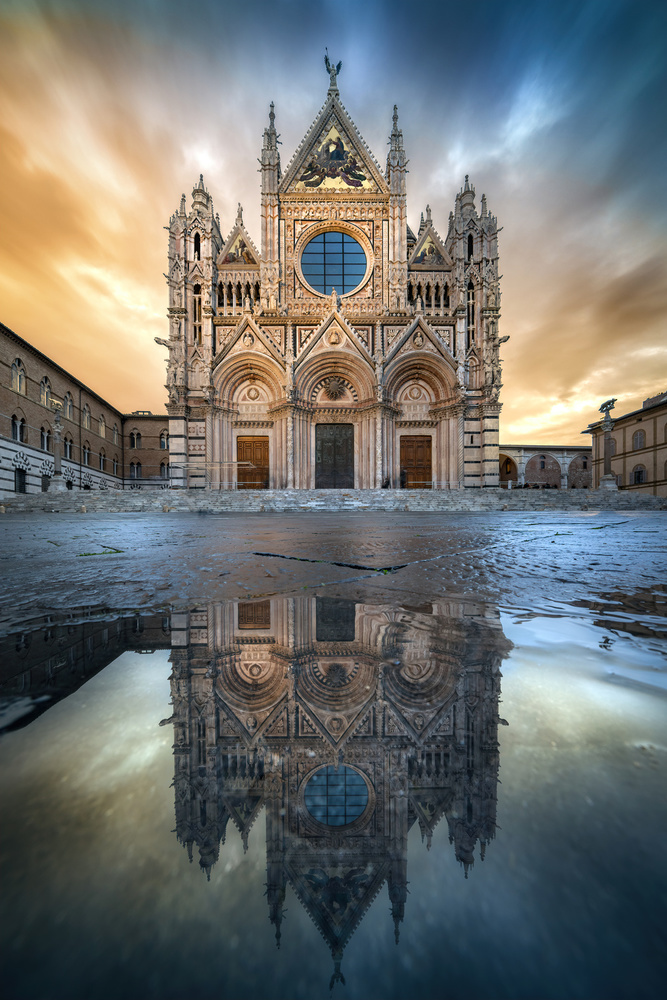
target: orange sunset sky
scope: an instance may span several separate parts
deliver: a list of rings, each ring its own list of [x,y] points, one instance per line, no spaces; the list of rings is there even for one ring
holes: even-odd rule
[[[283,169],[326,98],[325,48],[344,65],[339,80],[342,100],[379,162],[384,163],[393,103],[398,105],[409,163],[409,221],[415,232],[427,202],[441,234],[466,172],[499,220],[502,285],[504,383],[501,440],[507,443],[583,443],[580,433],[609,395],[618,397],[617,414],[640,406],[643,399],[667,388],[667,169],[666,4],[647,1],[424,3],[416,10],[395,2],[211,2],[40,2],[0,0],[0,320],[122,409],[164,409],[164,351],[153,338],[167,335],[166,234],[163,228],[202,172],[225,231],[231,230],[240,200],[249,232],[259,244],[259,152],[270,100],[275,102]]]

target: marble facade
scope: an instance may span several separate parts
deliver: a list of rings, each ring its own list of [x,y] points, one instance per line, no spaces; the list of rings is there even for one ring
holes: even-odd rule
[[[351,488],[497,486],[501,375],[499,323],[498,225],[483,196],[479,212],[468,177],[456,197],[444,238],[436,228],[428,205],[415,236],[407,223],[406,153],[395,107],[386,166],[383,171],[342,104],[334,68],[325,103],[284,171],[281,166],[273,104],[261,151],[261,231],[258,245],[246,229],[240,205],[232,230],[225,235],[201,176],[187,210],[185,195],[169,223],[169,337],[158,341],[169,349],[167,372],[171,481],[173,486],[215,488],[314,488],[333,484]],[[317,284],[306,262],[313,247],[333,234],[355,250],[358,271],[352,285],[332,263],[332,281]]]

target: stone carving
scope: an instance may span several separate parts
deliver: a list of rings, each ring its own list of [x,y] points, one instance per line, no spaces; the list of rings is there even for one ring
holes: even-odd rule
[[[379,168],[337,94],[339,62],[326,64],[331,86],[322,112],[284,170],[274,108],[269,112],[261,148],[261,232],[247,233],[240,210],[226,234],[219,226],[211,197],[200,178],[190,207],[184,200],[169,221],[168,282],[170,304],[167,379],[171,419],[182,419],[181,407],[196,409],[202,402],[200,386],[215,385],[237,385],[242,351],[261,350],[276,432],[271,445],[272,483],[303,489],[314,480],[313,423],[354,423],[354,486],[365,490],[389,480],[397,486],[392,464],[400,446],[402,404],[430,399],[435,425],[433,467],[457,470],[461,486],[494,486],[491,451],[479,469],[463,465],[458,434],[452,433],[450,401],[475,402],[483,385],[485,398],[497,400],[501,382],[497,331],[487,345],[489,320],[496,322],[499,297],[497,222],[485,202],[477,212],[474,191],[468,180],[456,196],[444,238],[428,208],[416,237],[406,226],[408,207],[406,188],[407,156],[396,112],[387,114],[390,131],[386,169]],[[329,228],[363,241],[367,267],[350,263],[352,281],[341,260],[330,258],[324,294],[313,292],[301,280],[318,261],[306,254],[309,233]],[[231,442],[237,414],[229,397],[208,413],[204,454],[220,460],[220,442]],[[337,400],[324,390],[334,351],[345,352],[348,368]],[[433,373],[433,392],[410,395],[418,376],[416,351]],[[484,357],[468,379],[463,361],[474,342]],[[448,339],[459,363],[457,373],[443,344],[448,338],[444,327],[457,324],[458,345]],[[183,309],[195,280],[202,285],[202,309]],[[408,336],[409,321],[423,313],[436,336],[416,327]],[[477,405],[471,405],[467,419],[470,430],[482,431]],[[473,274],[477,290],[473,318],[467,298],[467,283]],[[193,260],[193,232],[199,232],[203,259]],[[261,313],[268,332],[255,333],[254,319]],[[179,473],[171,485],[187,486],[189,478]],[[326,323],[324,337],[313,345],[314,332]],[[267,397],[244,394],[246,402]],[[379,361],[369,355],[386,350]],[[206,320],[216,311],[213,325]]]
[[[346,385],[342,378],[338,376],[331,376],[324,381],[324,393],[327,398],[333,400],[337,400],[343,397],[346,393]]]

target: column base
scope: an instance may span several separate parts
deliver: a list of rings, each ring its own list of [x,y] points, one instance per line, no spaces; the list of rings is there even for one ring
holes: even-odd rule
[[[602,476],[599,483],[598,489],[617,491],[618,487],[616,477],[612,475],[608,475],[606,476]]]
[[[57,473],[52,476],[49,486],[49,492],[67,492],[66,482],[61,474]]]

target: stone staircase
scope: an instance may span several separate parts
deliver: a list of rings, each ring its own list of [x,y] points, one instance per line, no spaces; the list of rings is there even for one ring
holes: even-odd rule
[[[0,501],[6,512],[31,511],[74,513],[85,507],[86,512],[115,513],[166,512],[217,513],[233,512],[246,513],[319,511],[330,512],[353,511],[431,512],[532,511],[577,511],[581,510],[646,511],[667,509],[667,499],[629,491],[583,490],[509,490],[490,488],[486,489],[418,490],[275,490],[242,491],[172,490],[84,491],[22,495],[13,494]]]

